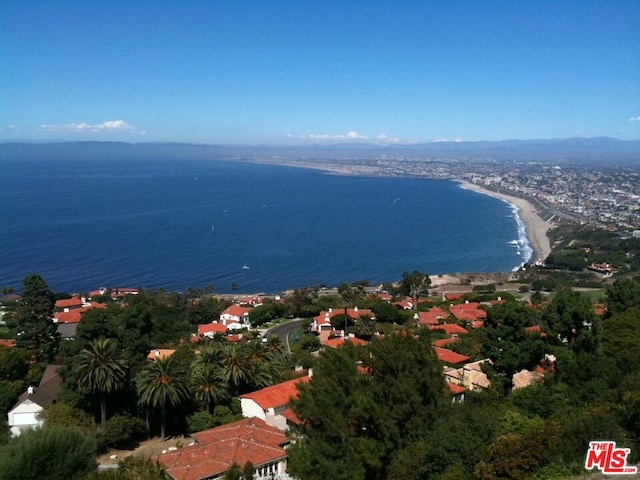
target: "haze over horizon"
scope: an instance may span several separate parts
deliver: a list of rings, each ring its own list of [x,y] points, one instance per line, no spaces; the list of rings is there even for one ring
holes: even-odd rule
[[[379,1],[366,3],[289,1],[82,2],[75,0],[48,3],[29,1],[3,3],[0,9],[2,55],[0,141],[79,141],[174,142],[210,144],[269,145],[351,142],[387,144],[447,141],[488,141],[588,137],[607,137],[640,141],[640,2],[632,0],[580,2],[576,1],[472,2]]]

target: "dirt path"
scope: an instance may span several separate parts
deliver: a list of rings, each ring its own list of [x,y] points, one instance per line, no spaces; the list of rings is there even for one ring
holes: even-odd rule
[[[106,453],[98,457],[98,464],[104,466],[113,465],[117,465],[119,461],[129,456],[142,456],[147,458],[159,455],[170,449],[186,446],[193,442],[193,439],[189,437],[180,436],[168,438],[163,443],[158,436],[143,442],[135,450],[121,450],[111,449]]]

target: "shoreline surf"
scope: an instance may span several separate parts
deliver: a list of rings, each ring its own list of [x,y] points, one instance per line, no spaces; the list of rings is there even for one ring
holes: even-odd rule
[[[543,261],[551,252],[550,242],[547,234],[551,227],[549,223],[545,221],[538,215],[537,211],[531,203],[525,199],[493,191],[485,188],[480,185],[463,180],[457,180],[462,188],[503,200],[514,206],[514,214],[519,227],[521,222],[525,230],[524,234],[531,246],[532,253],[528,263],[532,261]]]

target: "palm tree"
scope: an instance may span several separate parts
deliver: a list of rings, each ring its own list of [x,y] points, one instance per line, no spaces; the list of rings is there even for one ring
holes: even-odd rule
[[[221,369],[217,365],[198,362],[194,362],[194,366],[192,376],[192,382],[195,388],[195,394],[196,400],[205,404],[208,412],[213,414],[213,407],[217,404],[224,402],[229,398],[229,385],[223,378]]]
[[[286,346],[280,336],[272,334],[267,337],[264,345],[271,359],[282,359],[286,358],[287,354],[286,350]]]
[[[100,338],[91,342],[87,348],[82,350],[78,356],[78,362],[74,370],[80,388],[85,391],[99,394],[101,413],[101,428],[104,432],[106,425],[106,402],[105,395],[123,387],[127,379],[127,366],[125,361],[118,358],[117,342],[112,339]]]
[[[161,441],[165,440],[165,430],[166,408],[167,403],[174,406],[179,404],[183,400],[187,398],[190,394],[188,376],[186,369],[176,362],[170,356],[149,361],[136,377],[137,390],[140,404],[148,408],[160,408],[161,416]]]
[[[251,374],[251,361],[248,351],[236,344],[228,344],[224,350],[224,358],[222,364],[222,368],[223,378],[233,386],[234,395],[238,395],[240,384],[244,381],[249,381]]]
[[[368,314],[361,314],[357,320],[355,326],[355,334],[361,337],[367,338],[371,338],[376,332],[376,323],[375,319]]]
[[[224,350],[220,344],[214,344],[209,342],[202,345],[199,349],[199,353],[195,359],[195,366],[199,366],[211,364],[212,365],[219,365],[222,361],[224,357]]]
[[[357,302],[364,299],[364,292],[362,288],[358,286],[354,287],[347,283],[343,283],[337,290],[337,302],[339,307],[344,307],[345,323],[345,334],[346,336],[347,325],[349,317],[348,312],[348,307],[355,307]]]

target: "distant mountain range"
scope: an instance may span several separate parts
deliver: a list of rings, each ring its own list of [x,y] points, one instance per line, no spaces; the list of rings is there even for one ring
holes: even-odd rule
[[[589,160],[616,160],[635,163],[640,160],[640,141],[620,140],[608,137],[583,138],[457,142],[442,142],[407,144],[344,143],[332,144],[243,146],[237,145],[215,145],[176,143],[74,142],[36,143],[20,142],[0,144],[0,158],[28,157],[33,158],[79,158],[104,159],[122,157],[155,158],[193,158],[236,159],[275,156],[344,159],[356,159],[392,157],[416,160],[425,159],[482,159],[534,161]]]

